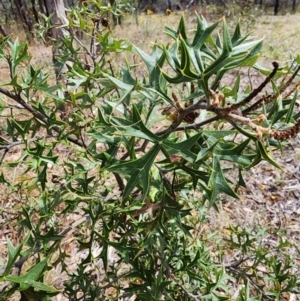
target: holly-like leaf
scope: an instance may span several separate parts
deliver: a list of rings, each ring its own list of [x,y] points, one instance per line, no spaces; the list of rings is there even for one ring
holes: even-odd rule
[[[111,165],[106,167],[106,169],[115,173],[121,174],[125,176],[128,176],[128,180],[125,189],[123,193],[123,198],[128,197],[135,187],[137,187],[139,183],[142,187],[143,193],[143,197],[144,199],[149,189],[150,181],[151,168],[157,155],[161,148],[160,144],[155,144],[146,154],[140,158],[135,160],[129,161],[118,161]]]
[[[200,133],[199,133],[183,141],[174,143],[173,142],[165,141],[162,143],[162,147],[164,151],[165,154],[174,155],[179,155],[189,162],[193,163],[197,160],[197,155],[191,151],[190,150],[193,145],[195,145],[202,134]]]
[[[198,180],[202,180],[205,183],[207,183],[209,179],[209,174],[206,172],[193,169],[186,166],[181,166],[180,168],[187,173],[192,177],[193,184],[193,188],[196,189]]]
[[[239,197],[229,185],[225,177],[224,176],[223,172],[218,156],[213,156],[212,168],[212,172],[209,180],[208,187],[211,188],[212,192],[210,200],[210,206],[213,206],[215,202],[218,195],[222,192],[237,199],[239,199]]]
[[[44,259],[44,260],[40,262],[36,265],[26,274],[22,276],[8,276],[4,277],[4,280],[14,282],[12,283],[17,283],[20,285],[19,289],[20,291],[28,289],[30,287],[32,287],[42,291],[45,291],[51,293],[59,293],[59,291],[52,287],[40,282],[35,281],[37,278],[41,276],[47,263],[47,259]]]

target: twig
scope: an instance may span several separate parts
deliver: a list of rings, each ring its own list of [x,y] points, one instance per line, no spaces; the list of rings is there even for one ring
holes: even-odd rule
[[[93,55],[88,49],[81,41],[81,40],[77,38],[76,34],[74,34],[72,30],[68,29],[70,30],[68,30],[70,34],[72,34],[73,37],[80,45],[86,52],[92,59],[93,57]]]
[[[39,120],[46,125],[49,125],[49,122],[48,117],[45,116],[41,113],[37,111],[29,104],[19,95],[11,92],[1,87],[0,88],[0,93],[1,93],[14,100],[22,106],[28,111],[37,119]],[[73,143],[81,147],[84,147],[83,143],[82,143],[81,139],[77,139],[76,137],[69,135],[68,134],[67,139],[68,141]],[[61,129],[57,126],[54,125],[50,128],[59,134],[61,134]]]
[[[250,259],[250,257],[243,258],[243,256],[241,259],[231,262],[227,264],[214,264],[218,267],[224,267],[226,269],[235,269],[239,267],[239,265],[240,265],[246,261]]]
[[[300,70],[300,65],[299,65],[295,72],[293,74],[283,86],[280,90],[280,92],[282,92],[286,90],[290,85],[299,72]]]
[[[64,236],[72,230],[74,229],[85,222],[85,221],[89,220],[89,214],[85,214],[83,217],[74,222],[69,226],[62,230],[62,231],[58,233],[58,236]],[[14,266],[20,269],[21,269],[23,265],[28,259],[41,251],[43,247],[41,246],[43,245],[39,245],[35,247],[35,248],[32,252],[23,257],[14,263]],[[113,194],[111,195],[109,195],[102,201],[105,202],[111,199],[117,195]],[[52,248],[60,241],[58,240],[56,241],[55,241],[51,247]],[[99,206],[96,206],[95,210],[96,212],[99,208]]]
[[[200,301],[200,299],[198,299],[202,296],[198,296],[191,293],[177,280],[174,274],[171,274],[170,277],[184,292],[186,295],[196,301]]]
[[[218,116],[214,116],[214,117],[209,118],[201,122],[193,124],[180,127],[176,128],[176,131],[179,131],[191,129],[198,129],[205,125],[218,120],[222,118]]]
[[[242,113],[244,116],[249,114],[252,111],[260,107],[262,103],[262,102],[269,103],[272,101],[274,101],[278,95],[278,94],[274,94],[266,96],[265,96],[256,101],[256,102],[247,108],[242,111]],[[283,79],[281,84],[283,84],[283,85],[280,89],[279,93],[280,95],[282,93],[289,87],[293,80],[299,72],[300,70],[300,66],[298,66],[298,67],[291,77],[290,77],[286,83],[284,83],[285,80],[287,76],[287,73],[286,75]],[[287,98],[288,97],[299,88],[300,84],[300,82],[298,82],[292,89],[283,96],[283,98]]]
[[[265,80],[255,89],[246,97],[241,101],[237,103],[231,105],[222,109],[226,113],[237,110],[243,106],[247,104],[262,91],[265,87],[271,80],[275,75],[279,67],[279,65],[277,62],[273,62],[273,69],[269,76],[267,76]]]
[[[169,179],[166,176],[166,174],[170,171],[167,171],[161,168],[155,163],[154,165],[155,165],[158,170],[163,181],[163,183],[167,188],[170,192],[172,196],[174,201],[176,201],[176,194],[175,194],[173,182],[171,183]]]
[[[4,145],[0,145],[0,150],[3,149],[7,150],[7,151],[11,148],[16,146],[19,145],[27,143],[29,143],[44,139],[44,138],[48,139],[46,138],[50,138],[54,137],[51,135],[47,135],[47,136],[31,138],[27,140],[22,140],[18,141],[10,142],[9,143]]]
[[[0,160],[0,165],[1,165],[5,157],[9,151],[9,149],[18,145],[25,144],[27,141],[28,143],[36,141],[46,138],[54,137],[51,135],[47,135],[49,136],[42,137],[38,137],[29,139],[26,141],[24,140],[12,142],[7,141],[6,139],[2,137],[2,139],[6,140],[7,142],[8,143],[4,145],[0,145],[0,150],[4,150],[3,154]]]

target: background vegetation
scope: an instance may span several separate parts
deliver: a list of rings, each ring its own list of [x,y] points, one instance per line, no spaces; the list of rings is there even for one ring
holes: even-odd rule
[[[121,11],[133,14],[150,11],[155,13],[182,10],[189,8],[205,14],[206,11],[215,15],[220,15],[224,14],[228,16],[233,15],[255,13],[255,15],[260,14],[276,14],[295,13],[300,5],[298,0],[283,1],[259,0],[238,0],[234,1],[214,0],[207,1],[199,0],[169,0],[165,1],[157,0],[111,0],[107,2],[112,6],[117,6]],[[47,7],[53,1],[45,0],[38,1],[34,0],[29,1],[21,0],[2,0],[0,4],[0,20],[2,24],[9,24],[13,20],[18,20],[29,35],[34,32],[34,26],[37,22],[41,22],[39,14],[49,15],[49,11]],[[88,1],[63,0],[65,7],[74,7],[76,4],[83,5]],[[113,20],[117,23],[121,20]]]

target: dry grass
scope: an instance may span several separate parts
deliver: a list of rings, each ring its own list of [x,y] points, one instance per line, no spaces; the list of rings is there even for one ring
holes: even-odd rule
[[[269,15],[254,17],[250,15],[240,17],[242,30],[244,33],[249,30],[253,32],[252,35],[258,38],[264,38],[264,44],[262,50],[262,61],[268,62],[273,60],[277,60],[281,63],[285,63],[289,59],[290,55],[296,56],[299,52],[298,42],[300,38],[299,23],[300,25],[300,14],[288,15],[282,16],[271,16]],[[122,37],[147,52],[155,40],[158,42],[164,41],[164,44],[168,38],[164,32],[164,25],[171,27],[177,28],[178,23],[182,13],[178,12],[171,15],[143,15],[139,16],[137,25],[136,19],[130,16],[125,19],[122,26],[115,29],[114,34],[115,37]],[[196,23],[196,19],[195,14],[189,11],[183,13],[187,21],[187,28],[191,29],[195,27]],[[232,26],[236,25],[237,17],[227,18],[228,25]],[[210,16],[206,16],[209,22],[213,22],[217,20]]]

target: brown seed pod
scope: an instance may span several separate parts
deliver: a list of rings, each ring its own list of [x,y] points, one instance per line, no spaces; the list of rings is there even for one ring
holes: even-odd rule
[[[104,17],[106,18],[102,18],[101,21],[101,23],[103,27],[109,27],[109,22],[108,18]]]
[[[196,123],[195,122],[195,121],[199,116],[200,115],[199,112],[195,111],[188,113],[184,116],[183,120],[190,124]]]

